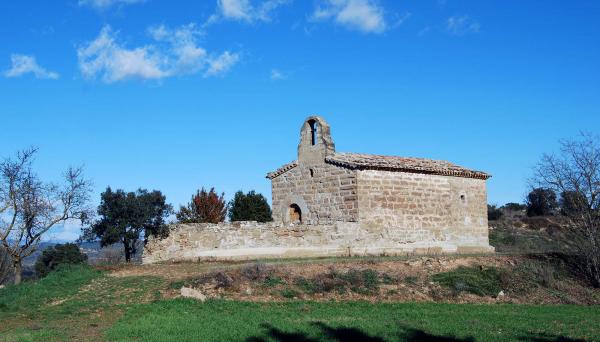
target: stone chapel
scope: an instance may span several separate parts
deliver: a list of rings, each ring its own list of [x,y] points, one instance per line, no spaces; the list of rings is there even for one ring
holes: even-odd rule
[[[336,152],[327,122],[319,116],[311,116],[305,120],[301,128],[297,159],[267,174],[272,183],[272,196],[273,218],[275,222],[310,225],[331,224],[337,222],[355,222],[365,229],[375,229],[383,227],[407,242],[444,241],[467,245],[488,246],[488,231],[486,181],[491,176],[484,172],[472,170],[444,161],[416,158]]]
[[[313,116],[306,119],[301,128],[297,159],[268,174],[267,178],[272,181],[272,202],[273,222],[233,222],[190,224],[174,224],[167,238],[150,238],[144,249],[143,264],[165,261],[274,258],[371,255],[393,255],[471,253],[489,253],[494,251],[488,239],[486,180],[491,176],[486,173],[467,169],[448,162],[425,159],[336,152],[328,124],[322,117]]]

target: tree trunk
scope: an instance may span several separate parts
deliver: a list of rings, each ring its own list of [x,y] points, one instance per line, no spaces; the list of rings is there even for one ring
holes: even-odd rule
[[[126,263],[130,263],[131,257],[131,249],[128,242],[124,242],[125,255]]]
[[[22,268],[21,261],[19,260],[14,262],[14,284],[17,285],[21,283],[22,279]]]

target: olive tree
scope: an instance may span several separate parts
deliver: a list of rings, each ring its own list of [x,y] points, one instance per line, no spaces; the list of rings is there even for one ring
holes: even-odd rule
[[[90,182],[83,177],[82,168],[69,168],[64,174],[63,184],[59,185],[42,181],[32,170],[32,161],[38,149],[30,148],[17,153],[16,158],[7,158],[0,163],[0,242],[11,258],[14,269],[14,284],[21,283],[22,260],[32,254],[38,249],[42,236],[48,232],[52,227],[70,220],[76,219],[83,222],[89,217],[90,209],[87,205],[91,188]]]
[[[582,133],[578,138],[560,141],[560,152],[556,154],[544,154],[534,170],[534,182],[538,186],[550,189],[557,193],[562,195],[562,207],[561,214],[567,218],[569,223],[567,227],[569,236],[573,241],[583,262],[581,263],[583,270],[587,276],[596,287],[600,287],[600,141],[598,137],[587,133]]]

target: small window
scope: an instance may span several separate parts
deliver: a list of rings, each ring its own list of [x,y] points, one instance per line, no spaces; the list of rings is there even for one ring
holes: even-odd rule
[[[311,179],[313,176],[314,178],[314,171],[311,167],[311,169],[309,169]]]
[[[465,195],[463,194],[461,194],[460,197],[461,202],[463,202],[464,203],[466,199]]]
[[[312,120],[311,120],[307,123],[309,123],[311,132],[311,145],[316,146],[318,130],[317,132],[318,127],[316,121]]]

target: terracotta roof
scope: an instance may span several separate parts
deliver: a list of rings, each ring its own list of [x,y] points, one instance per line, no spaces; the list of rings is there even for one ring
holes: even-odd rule
[[[325,158],[325,162],[335,165],[352,169],[393,171],[430,174],[470,178],[487,179],[492,176],[484,172],[467,169],[449,162],[443,161],[420,158],[389,156],[352,153],[335,153]],[[298,165],[297,160],[285,165],[274,171],[267,174],[267,178],[272,179],[284,173]]]
[[[336,165],[354,169],[369,169],[433,174],[451,176],[472,178],[487,179],[492,176],[484,172],[467,169],[446,161],[435,160],[420,158],[389,156],[352,153],[336,153],[325,158],[326,162]]]
[[[280,175],[297,166],[298,164],[296,160],[284,165],[276,170],[272,172],[269,172],[266,177],[269,179],[272,179]]]

